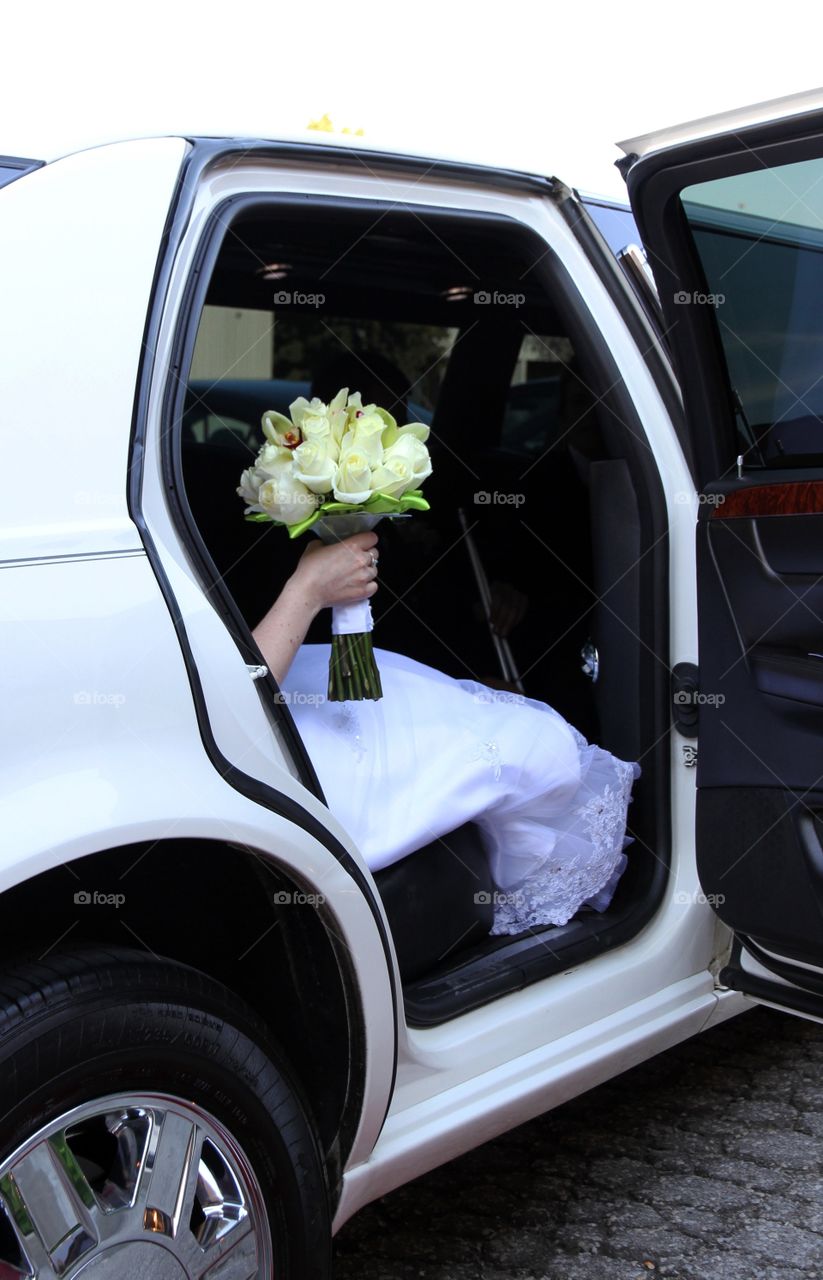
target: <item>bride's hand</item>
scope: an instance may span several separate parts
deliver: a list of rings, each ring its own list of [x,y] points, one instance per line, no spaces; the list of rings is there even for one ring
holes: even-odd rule
[[[335,605],[352,603],[372,596],[377,590],[377,535],[370,531],[353,535],[336,544],[324,545],[319,542],[310,543],[301,557],[291,579],[292,586],[318,610]]]
[[[278,683],[283,682],[314,618],[321,609],[332,605],[353,603],[373,595],[377,589],[376,547],[377,537],[374,532],[363,532],[328,547],[312,540],[279,595],[252,633],[264,659]]]

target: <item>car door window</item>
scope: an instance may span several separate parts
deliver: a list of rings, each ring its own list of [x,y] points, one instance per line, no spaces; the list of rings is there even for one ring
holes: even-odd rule
[[[820,465],[823,460],[823,311],[819,305],[823,287],[823,160],[816,159],[740,174],[687,187],[681,197],[705,278],[705,290],[681,291],[674,300],[681,305],[713,308],[737,416],[739,445],[747,464],[782,465]]]

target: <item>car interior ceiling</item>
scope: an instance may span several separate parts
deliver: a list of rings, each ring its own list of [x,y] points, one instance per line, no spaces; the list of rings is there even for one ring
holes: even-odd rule
[[[311,382],[317,359],[340,348],[336,318],[346,317],[348,337],[361,326],[368,352],[379,348],[381,330],[403,322],[457,333],[447,350],[432,348],[431,363],[446,366],[430,407],[433,474],[423,487],[432,510],[405,523],[384,521],[379,528],[382,589],[373,600],[376,645],[405,652],[458,677],[500,684],[501,675],[456,511],[462,507],[488,580],[509,584],[527,600],[525,616],[509,637],[526,695],[548,702],[586,736],[626,760],[640,759],[648,733],[641,714],[643,664],[652,661],[642,642],[641,560],[648,538],[629,445],[579,358],[548,343],[536,381],[514,386],[513,377],[524,337],[568,340],[569,323],[531,267],[537,250],[499,223],[423,218],[398,209],[384,213],[260,207],[232,226],[224,236],[208,288],[205,305],[265,312],[274,319],[275,363],[271,376],[285,395],[280,411]],[[491,938],[491,884],[478,829],[471,823],[375,875],[392,928],[410,1021],[431,1025],[614,944],[651,883],[655,853],[655,811],[645,770],[629,808],[629,863],[608,912],[584,911],[566,926],[551,928],[551,953],[537,934]],[[290,542],[276,526],[245,523],[234,485],[262,442],[259,406],[237,392],[236,374],[219,372],[190,388],[182,423],[182,473],[193,520],[249,627],[255,626],[300,556],[305,541]],[[272,304],[277,283],[267,277],[267,264],[287,264],[289,291],[323,295],[322,307],[303,306],[286,365],[277,360],[278,324],[288,329],[296,309]],[[582,672],[581,647],[593,639],[602,658],[596,684]],[[306,641],[328,643],[328,618],[320,615]],[[523,299],[514,303],[477,303],[479,291]],[[208,417],[219,428],[210,434],[194,429]],[[310,334],[313,344],[300,354],[300,333]],[[274,564],[281,565],[282,581],[272,581]],[[409,402],[423,394],[412,385]],[[264,598],[259,583],[272,583]]]

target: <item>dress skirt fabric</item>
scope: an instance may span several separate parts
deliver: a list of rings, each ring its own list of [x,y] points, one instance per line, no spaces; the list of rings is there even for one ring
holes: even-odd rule
[[[382,869],[471,820],[482,832],[496,889],[493,934],[516,934],[535,927],[564,924],[585,904],[604,911],[625,866],[626,820],[633,782],[640,774],[639,764],[621,760],[588,741],[549,705],[518,694],[495,690],[470,679],[456,679],[401,654],[375,648],[384,694],[380,701],[330,703],[326,698],[330,645],[302,645],[281,687],[333,812],[351,834],[372,871]]]

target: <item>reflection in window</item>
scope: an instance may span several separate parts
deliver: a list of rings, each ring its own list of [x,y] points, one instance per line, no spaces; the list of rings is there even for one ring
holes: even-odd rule
[[[272,408],[286,415],[295,397],[313,395],[316,380],[341,365],[340,382],[388,407],[396,396],[404,398],[397,417],[430,423],[458,329],[446,326],[379,320],[323,316],[310,309],[296,314],[294,308],[276,308],[271,311],[208,305],[203,310],[192,363],[184,422],[184,441],[199,443],[243,442],[254,451],[262,441],[260,422],[263,412]],[[328,399],[340,388],[336,382],[333,388],[318,387]]]
[[[564,336],[541,336],[528,333],[522,340],[506,401],[501,436],[501,447],[534,458],[541,456],[555,441],[559,433],[567,380],[573,376],[570,368],[574,353],[569,339]]]

